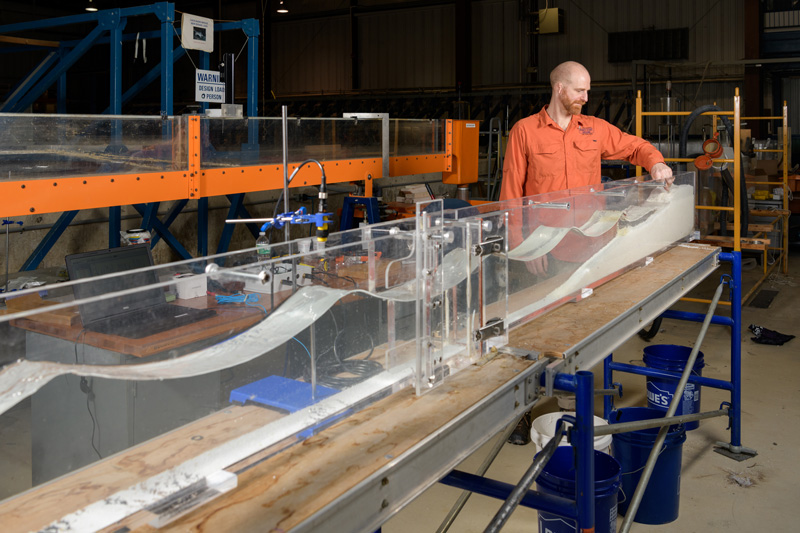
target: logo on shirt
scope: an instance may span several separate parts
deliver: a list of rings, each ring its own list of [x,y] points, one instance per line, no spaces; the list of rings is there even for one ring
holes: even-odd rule
[[[585,135],[592,135],[593,133],[593,127],[578,126],[578,130],[580,134]]]

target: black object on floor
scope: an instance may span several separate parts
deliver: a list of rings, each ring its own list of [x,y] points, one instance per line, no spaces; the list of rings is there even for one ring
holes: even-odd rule
[[[750,339],[758,344],[776,345],[780,346],[796,337],[793,335],[787,335],[755,325],[751,324],[749,328],[755,336]]]
[[[531,435],[530,437],[532,417],[530,411],[527,411],[519,421],[516,427],[508,439],[508,443],[515,445],[527,445],[531,440]]]
[[[753,299],[749,305],[749,307],[760,308],[764,309],[768,308],[778,293],[778,291],[765,289],[760,291]]]

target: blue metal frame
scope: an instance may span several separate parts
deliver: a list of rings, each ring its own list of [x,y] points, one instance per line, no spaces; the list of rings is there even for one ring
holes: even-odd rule
[[[345,230],[352,229],[353,223],[355,206],[358,205],[364,206],[366,210],[366,216],[368,224],[373,224],[380,221],[379,212],[378,199],[374,197],[362,197],[346,196],[343,201],[343,205],[340,220],[340,229]]]
[[[249,213],[243,204],[246,193],[238,193],[236,194],[226,195],[230,202],[230,207],[228,213],[227,219],[241,218],[246,219],[253,218]],[[218,245],[216,253],[218,254],[227,252],[234,229],[234,224],[225,224]],[[254,223],[248,223],[247,226],[254,238],[258,236],[259,230],[259,226]]]
[[[558,515],[577,522],[577,531],[592,531],[595,523],[594,452],[594,380],[593,373],[588,371],[579,371],[574,375],[559,373],[554,376],[554,388],[576,394],[576,421],[570,433],[570,440],[575,454],[577,495],[575,500],[543,493],[535,490],[528,490],[520,503],[523,506]],[[488,496],[506,500],[515,486],[488,478],[454,470],[442,479],[440,483]],[[545,385],[546,376],[542,375],[540,384]]]
[[[57,113],[66,113],[66,72],[91,47],[98,44],[108,44],[110,48],[110,103],[103,114],[121,115],[123,105],[159,77],[161,84],[161,115],[174,114],[173,74],[174,62],[183,57],[187,51],[181,46],[173,47],[173,37],[181,32],[173,27],[175,19],[175,4],[170,2],[158,2],[150,5],[119,9],[112,9],[77,15],[12,24],[0,25],[0,34],[4,34],[91,22],[98,23],[87,36],[80,40],[60,42],[60,47],[47,55],[8,95],[0,107],[0,112],[22,112],[40,97],[52,85],[57,84]],[[137,35],[144,39],[159,38],[161,62],[124,92],[122,88],[122,42],[136,39]],[[242,30],[248,38],[247,65],[247,116],[257,116],[258,51],[259,23],[255,18],[215,24],[215,32]],[[167,231],[173,219],[160,222],[155,216],[159,204],[136,207],[146,215],[141,226],[157,231],[152,244],[162,238],[184,258],[191,257],[184,247]],[[60,223],[66,219],[72,220],[76,213],[65,213],[23,265],[22,270],[35,269],[68,225]],[[158,31],[123,34],[129,16],[155,15],[161,24]],[[198,203],[198,254],[208,255],[208,200],[202,198]],[[109,247],[120,245],[121,213],[119,206],[109,207]],[[248,143],[242,149],[257,152],[257,125],[251,122]],[[200,52],[200,68],[208,70],[210,59],[209,53]],[[41,48],[30,44],[29,46],[14,47],[14,52],[33,50]],[[229,235],[220,242],[220,248],[227,250],[231,239]],[[208,103],[202,103],[201,110],[208,109]],[[8,46],[1,51],[8,54],[11,50]]]
[[[729,410],[731,437],[730,446],[741,447],[741,304],[742,292],[741,277],[741,252],[719,253],[720,260],[730,262],[732,266],[732,276],[726,276],[731,298],[731,317],[713,315],[711,324],[731,326],[731,376],[730,381],[694,376],[689,376],[689,381],[704,386],[730,391],[731,395],[731,405]],[[666,371],[613,362],[613,354],[604,359],[604,388],[610,388],[613,381],[613,372],[617,371],[677,381],[681,379],[681,373]],[[689,321],[703,321],[704,315],[693,313],[668,310],[661,317]],[[612,397],[606,397],[604,404],[604,414],[607,419],[613,407]]]
[[[30,255],[19,271],[33,270],[37,268],[46,255],[54,245],[78,213],[78,211],[68,211],[61,214],[59,218],[50,229],[45,237],[40,242],[32,254]]]

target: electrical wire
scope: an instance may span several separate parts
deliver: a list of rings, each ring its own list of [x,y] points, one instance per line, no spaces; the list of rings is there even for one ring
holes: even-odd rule
[[[230,295],[215,295],[217,304],[242,303],[249,307],[256,307],[262,310],[266,315],[270,314],[262,304],[258,303],[260,299],[259,295],[252,293],[246,295],[242,293],[237,293]]]
[[[93,449],[97,455],[99,459],[103,458],[99,451],[94,442],[95,438],[96,430],[99,430],[97,422],[95,417],[92,412],[90,408],[90,402],[92,402],[94,398],[94,393],[92,392],[91,383],[89,383],[89,393],[86,394],[86,407],[92,421],[91,445]],[[85,380],[85,377],[80,379]]]
[[[90,408],[90,402],[94,401],[95,395],[92,386],[92,381],[87,380],[87,378],[82,376],[80,379],[79,389],[86,395],[86,402],[87,410],[92,421],[91,445],[100,460],[103,458],[94,442],[96,433],[99,431],[99,426],[98,422]],[[85,343],[81,340],[85,335],[86,331],[83,327],[77,336],[74,345],[75,365],[79,364],[77,347],[80,342],[84,347],[83,359],[85,364]]]

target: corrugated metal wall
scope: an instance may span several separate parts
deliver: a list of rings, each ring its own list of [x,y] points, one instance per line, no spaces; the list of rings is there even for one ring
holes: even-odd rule
[[[454,18],[455,12],[453,4],[416,9],[386,12],[365,15],[358,17],[359,39],[359,53],[362,89],[392,89],[446,87],[453,87],[455,83],[455,35]]]
[[[526,35],[528,24],[521,19],[518,6],[519,2],[515,0],[492,0],[474,2],[472,13],[473,35],[472,47],[473,59],[473,86],[486,86],[506,84],[520,84],[526,82],[525,70],[527,66],[528,44]]]
[[[631,74],[630,64],[608,64],[608,33],[651,29],[689,28],[689,63],[736,61],[744,57],[744,0],[667,0],[651,1],[629,0],[606,0],[601,2],[584,0],[571,1],[549,2],[564,10],[565,33],[555,35],[540,35],[539,40],[540,72],[547,73],[556,65],[567,60],[575,60],[584,63],[592,74],[593,81],[630,79]]]
[[[632,72],[630,63],[612,64],[608,62],[608,32],[689,27],[690,31],[689,59],[685,67],[696,66],[695,70],[686,70],[686,75],[701,77],[705,62],[734,61],[743,58],[744,0],[666,0],[652,1],[630,0],[548,0],[548,6],[564,9],[565,33],[538,36],[540,81],[546,82],[549,71],[563,60],[578,60],[589,68],[594,82],[628,80]],[[361,84],[363,89],[383,89],[449,87],[455,82],[454,4],[365,14],[358,17]],[[272,31],[273,87],[279,93],[314,92],[335,92],[351,89],[349,17],[343,16],[299,22],[274,23]],[[529,41],[525,10],[526,0],[477,0],[472,3],[473,43],[473,85],[477,87],[527,83]],[[725,75],[742,75],[742,67],[731,66],[725,69]],[[680,79],[682,67],[676,64],[672,75]],[[533,7],[544,8],[544,0]]]
[[[349,17],[343,16],[286,23],[274,24],[272,28],[271,50],[272,66],[272,90],[278,94],[333,92],[345,91],[351,89],[350,32]]]

